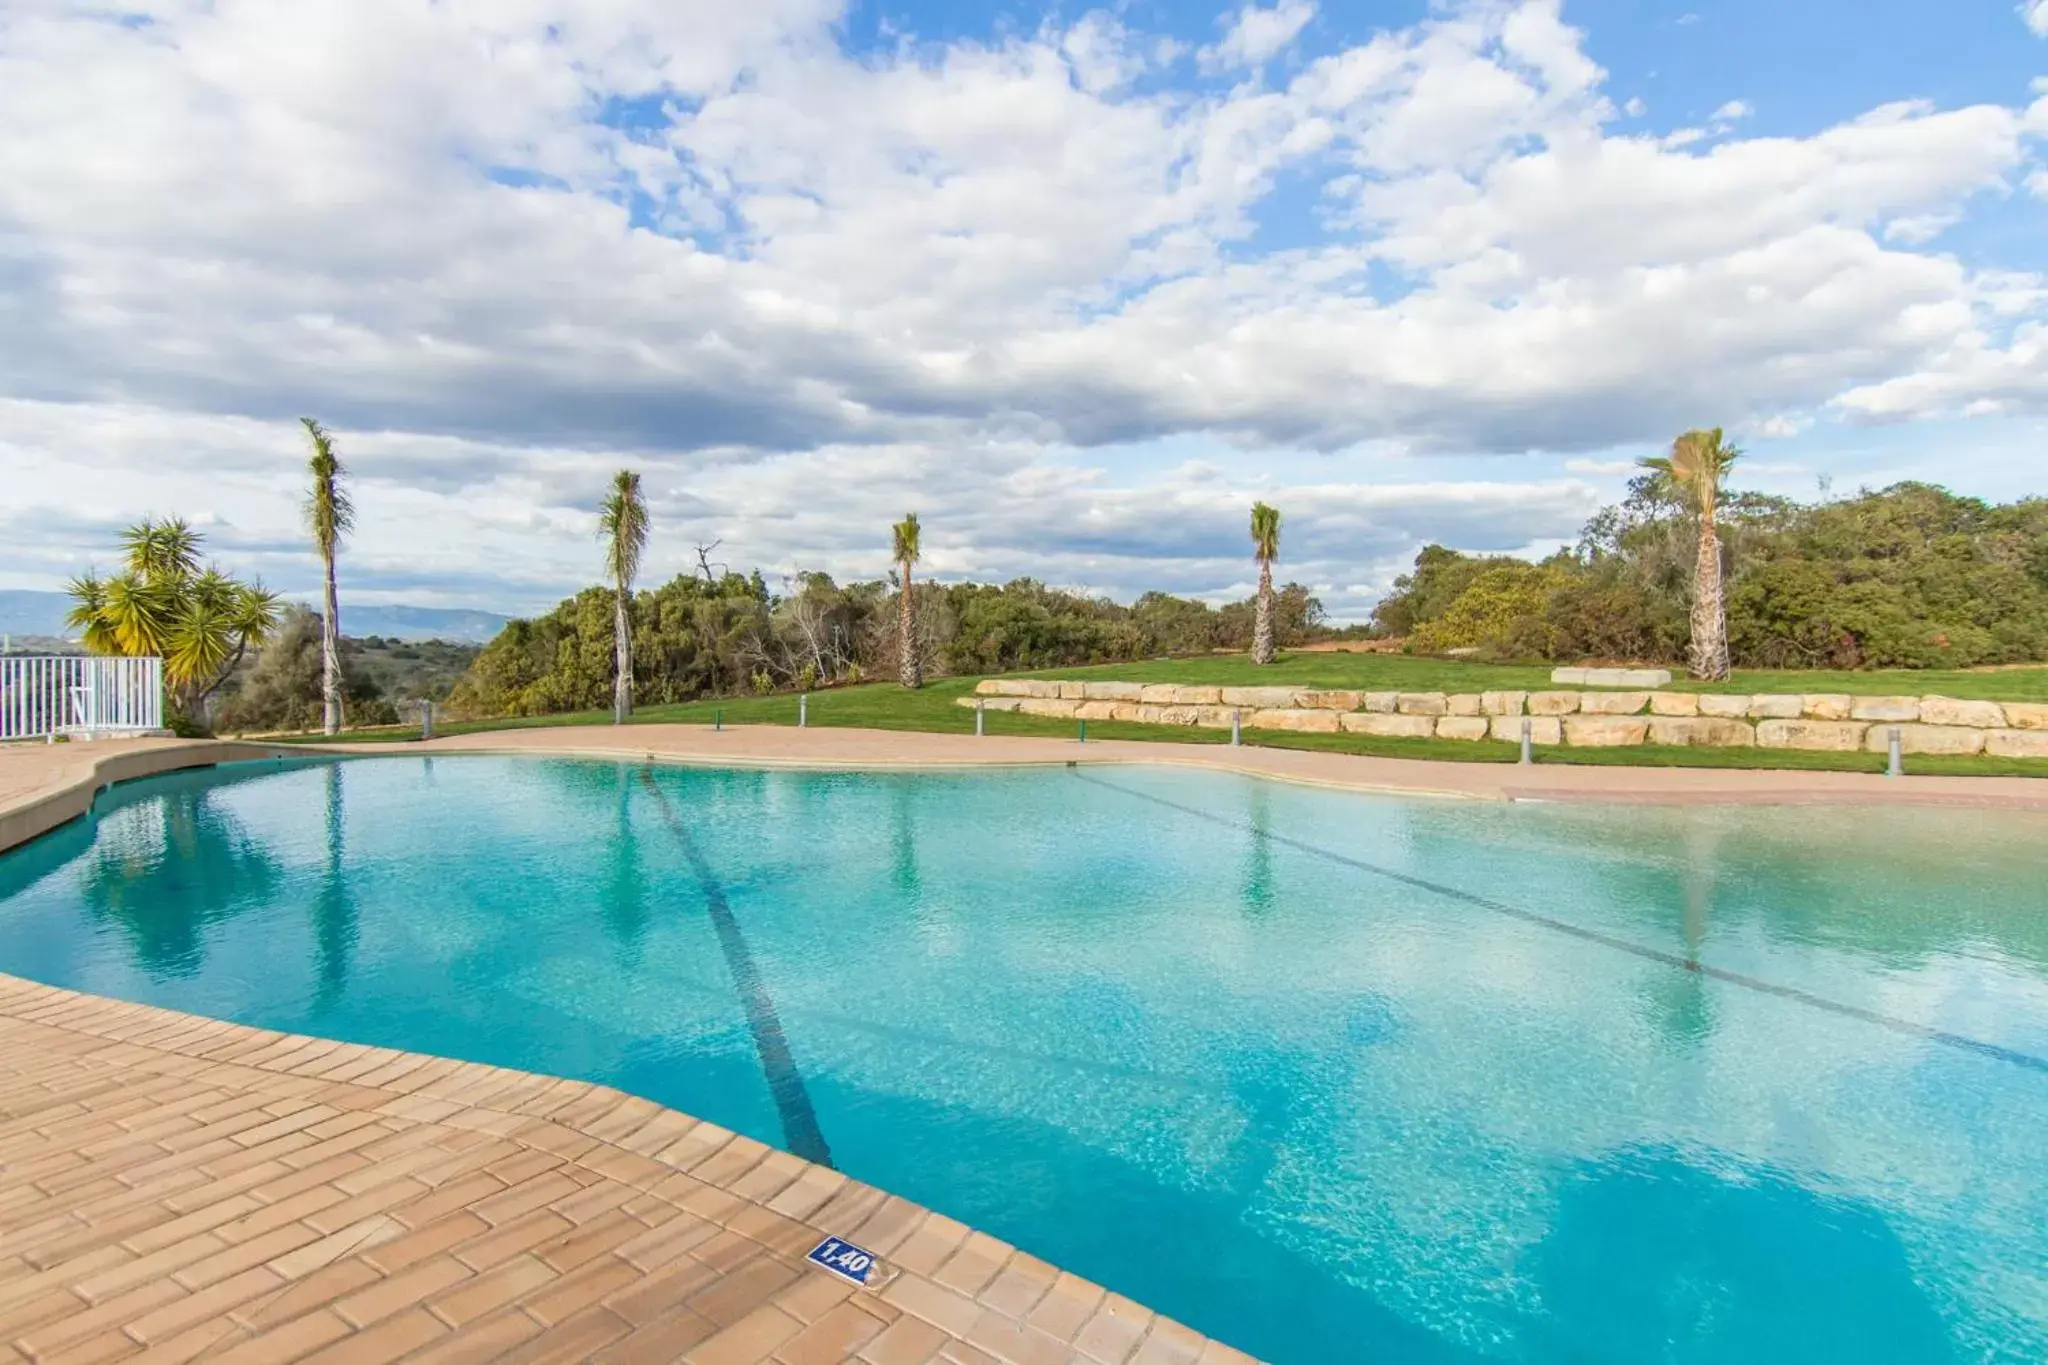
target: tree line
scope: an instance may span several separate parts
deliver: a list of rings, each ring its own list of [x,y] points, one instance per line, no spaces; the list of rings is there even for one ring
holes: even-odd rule
[[[1703,500],[1698,468],[1651,467],[1631,482],[1625,499],[1593,516],[1576,544],[1538,562],[1427,546],[1373,612],[1376,633],[1407,638],[1412,652],[1526,660],[1620,660],[1685,664],[1697,677],[1725,676],[1728,668],[1958,668],[2048,660],[2048,499],[2034,497],[2000,505],[1915,481],[1811,502],[1719,487],[1734,459],[1726,457]]]

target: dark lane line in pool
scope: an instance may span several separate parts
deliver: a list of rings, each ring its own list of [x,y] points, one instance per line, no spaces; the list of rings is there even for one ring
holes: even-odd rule
[[[2048,1074],[2047,1058],[1871,1010],[1698,961],[1481,896],[1477,894],[1358,859],[1292,837],[1261,830],[1243,822],[1069,769],[1070,777],[1219,825],[1251,834],[1328,861],[1385,878],[1578,939],[1734,985],[1869,1023],[1889,1030]]]
[[[687,828],[647,768],[640,773],[704,892],[706,907],[745,1012],[762,1070],[776,1107],[788,1150],[805,1160],[829,1168],[834,1164],[799,1070],[794,1061],[779,1015],[760,975],[722,887]]]

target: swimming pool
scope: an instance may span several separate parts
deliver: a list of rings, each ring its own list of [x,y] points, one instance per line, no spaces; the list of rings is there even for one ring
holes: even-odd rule
[[[775,1143],[938,1209],[1274,1362],[2008,1360],[2048,1359],[2048,900],[2041,815],[1977,811],[1598,807],[1383,799],[1161,767],[811,775],[467,755],[231,766],[117,786],[82,820],[0,858],[0,971],[256,1025],[604,1081]]]

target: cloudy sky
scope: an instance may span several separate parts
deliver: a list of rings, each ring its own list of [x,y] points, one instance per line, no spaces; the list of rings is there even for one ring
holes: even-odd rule
[[[5,0],[0,35],[0,587],[46,588],[111,555],[113,532],[136,515],[180,513],[204,525],[222,562],[299,593],[316,581],[298,524],[302,412],[329,423],[355,476],[362,526],[343,563],[354,598],[530,611],[597,576],[592,510],[611,469],[643,468],[656,516],[650,578],[683,569],[700,541],[733,566],[879,576],[895,516],[920,511],[933,574],[1232,597],[1248,590],[1246,505],[1263,496],[1286,512],[1285,569],[1356,618],[1426,540],[1493,552],[1546,550],[1620,489],[1630,463],[1691,424],[1731,426],[1752,454],[1747,483],[1791,494],[1925,477],[2001,499],[2048,489],[2048,0],[1289,0],[1238,7],[1132,0],[1097,9],[974,0]]]

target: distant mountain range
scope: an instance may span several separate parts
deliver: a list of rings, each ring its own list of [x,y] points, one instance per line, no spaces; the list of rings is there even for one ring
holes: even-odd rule
[[[430,608],[396,605],[353,604],[343,601],[341,618],[345,635],[357,638],[377,636],[409,640],[437,639],[482,644],[494,637],[509,618],[478,610]],[[64,593],[27,590],[0,590],[0,635],[62,637],[68,633],[63,621],[71,604]]]

